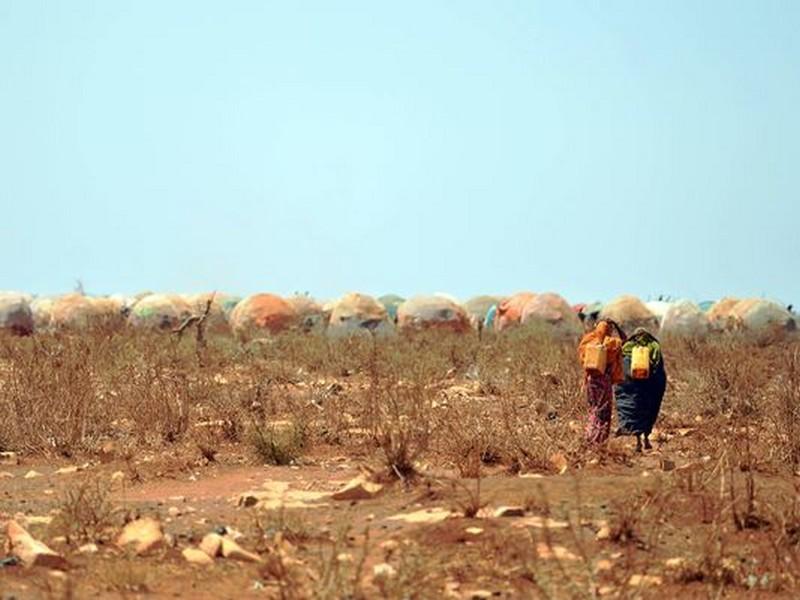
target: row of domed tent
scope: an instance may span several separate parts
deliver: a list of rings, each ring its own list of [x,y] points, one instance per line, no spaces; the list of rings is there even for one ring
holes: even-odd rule
[[[274,335],[290,329],[312,332],[326,331],[333,337],[365,332],[378,334],[433,329],[461,333],[474,329],[489,329],[500,332],[517,327],[534,324],[559,336],[574,337],[580,334],[583,320],[589,326],[596,318],[613,318],[628,332],[640,327],[665,335],[702,336],[714,331],[748,331],[762,335],[774,335],[797,329],[797,317],[778,303],[762,299],[724,299],[712,304],[699,305],[687,300],[643,302],[634,296],[621,296],[605,304],[596,303],[571,306],[556,293],[520,292],[507,297],[478,296],[463,303],[445,294],[416,296],[406,300],[394,294],[378,298],[358,293],[347,294],[338,300],[322,304],[307,295],[298,294],[285,298],[272,294],[255,294],[244,299],[219,292],[191,295],[143,293],[133,296],[92,297],[79,294],[34,298],[24,294],[7,292],[0,294],[0,328],[24,334],[37,330],[72,328],[79,329],[98,324],[116,325],[124,323],[143,328],[173,330],[190,317],[204,315],[207,331],[223,334],[233,332],[242,340]]]

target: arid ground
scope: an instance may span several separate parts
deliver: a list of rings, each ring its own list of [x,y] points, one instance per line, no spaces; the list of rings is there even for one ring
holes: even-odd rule
[[[613,438],[606,448],[588,448],[582,439],[585,409],[574,341],[554,341],[533,328],[496,336],[428,334],[379,340],[366,337],[332,342],[320,336],[291,334],[242,346],[220,336],[199,344],[193,336],[99,330],[0,339],[0,447],[0,515],[4,547],[0,569],[0,598],[637,598],[797,597],[800,592],[800,354],[796,340],[757,346],[731,335],[702,341],[663,340],[669,383],[652,450],[638,456],[629,438]]]

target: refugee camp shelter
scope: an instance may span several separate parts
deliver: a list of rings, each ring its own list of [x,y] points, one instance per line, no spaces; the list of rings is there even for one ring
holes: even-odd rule
[[[33,333],[34,329],[34,323],[33,314],[29,302],[28,296],[17,292],[0,292],[0,332],[9,333],[15,335],[29,335]]]
[[[465,333],[471,329],[470,320],[466,310],[462,305],[443,295],[420,295],[409,299],[399,306],[397,313],[397,326],[400,331],[416,331],[432,329],[449,331],[456,333]]]
[[[287,300],[277,295],[269,293],[259,293],[247,297],[237,304],[231,314],[230,323],[234,333],[240,340],[245,341],[272,336],[288,330],[298,325],[298,314]]]

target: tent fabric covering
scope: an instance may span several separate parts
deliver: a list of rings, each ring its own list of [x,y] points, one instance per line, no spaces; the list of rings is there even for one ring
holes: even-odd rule
[[[29,335],[33,333],[34,329],[34,317],[27,296],[14,292],[0,292],[0,331],[9,332],[16,335]]]
[[[150,294],[137,301],[133,306],[128,317],[128,321],[132,326],[153,329],[173,329],[178,326],[194,312],[190,303],[184,298],[175,294]]]
[[[393,324],[389,321],[387,309],[377,300],[369,295],[358,293],[349,293],[332,304],[328,329],[328,334],[334,337],[368,333],[372,332],[381,335],[393,332]]]
[[[35,331],[44,331],[50,328],[52,315],[52,307],[56,299],[56,298],[48,296],[36,297],[29,303],[33,314],[34,326]]]
[[[719,331],[728,330],[733,328],[734,321],[733,308],[741,301],[737,298],[727,297],[721,299],[714,303],[708,311],[707,315],[711,326],[714,330]]]
[[[261,338],[280,333],[298,325],[298,313],[287,300],[275,294],[259,293],[247,297],[237,304],[231,314],[230,321],[234,333],[241,339]]]
[[[692,337],[701,337],[706,335],[710,329],[710,323],[707,314],[696,304],[688,300],[682,300],[671,303],[664,316],[661,321],[660,336],[669,335]]]
[[[296,294],[285,299],[292,307],[295,311],[297,315],[302,328],[306,331],[320,331],[324,329],[327,323],[326,314],[322,305],[313,298],[304,294]]]
[[[735,326],[763,341],[767,341],[773,337],[779,337],[788,332],[793,332],[797,330],[797,324],[794,316],[787,308],[776,302],[764,299],[747,299],[737,303],[731,311]]]
[[[525,325],[535,323],[545,323],[551,326],[554,332],[569,336],[577,336],[581,334],[582,329],[580,320],[566,300],[560,295],[548,292],[536,295],[525,304],[521,316],[521,323]]]
[[[664,367],[663,357],[658,340],[648,333],[642,335],[634,334],[623,347],[623,366],[624,380],[615,386],[615,396],[617,411],[619,432],[626,435],[631,434],[649,434],[652,430],[660,410],[667,383],[666,371]],[[659,346],[659,351],[655,352],[651,351],[650,377],[642,380],[633,379],[631,375],[631,353],[633,345],[646,346],[652,347],[654,343]]]
[[[471,329],[469,318],[465,309],[461,305],[442,295],[417,296],[405,301],[397,310],[397,324],[399,329],[405,331],[427,329],[438,329],[451,331],[457,333],[463,333]]]
[[[659,323],[661,323],[666,315],[666,314],[670,308],[674,303],[669,301],[658,300],[654,301],[649,301],[645,303],[646,308],[658,319]]]
[[[636,329],[640,327],[650,331],[658,331],[659,327],[658,319],[645,305],[642,301],[633,296],[627,295],[623,295],[604,305],[599,316],[600,319],[611,319],[618,323],[628,335]]]
[[[55,328],[70,328],[79,329],[99,325],[120,325],[124,322],[123,311],[123,306],[118,300],[106,297],[92,297],[77,293],[70,293],[53,299],[49,306],[50,317],[49,326]]]
[[[531,292],[520,292],[511,296],[499,304],[497,310],[495,318],[495,327],[499,332],[519,325],[521,321],[523,311],[526,304],[537,295]]]

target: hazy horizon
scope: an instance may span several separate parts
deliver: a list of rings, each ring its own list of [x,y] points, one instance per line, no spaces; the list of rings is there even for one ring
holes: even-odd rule
[[[50,2],[30,0],[0,3],[0,248],[6,258],[0,289],[46,294],[70,291],[79,278],[89,293],[105,294],[141,291],[307,292],[328,299],[354,289],[377,295],[446,292],[458,297],[526,290],[559,292],[572,302],[604,300],[626,292],[648,299],[662,294],[702,301],[727,295],[768,297],[799,304],[800,114],[800,4],[787,2],[553,2],[409,2],[399,6],[372,2]]]

